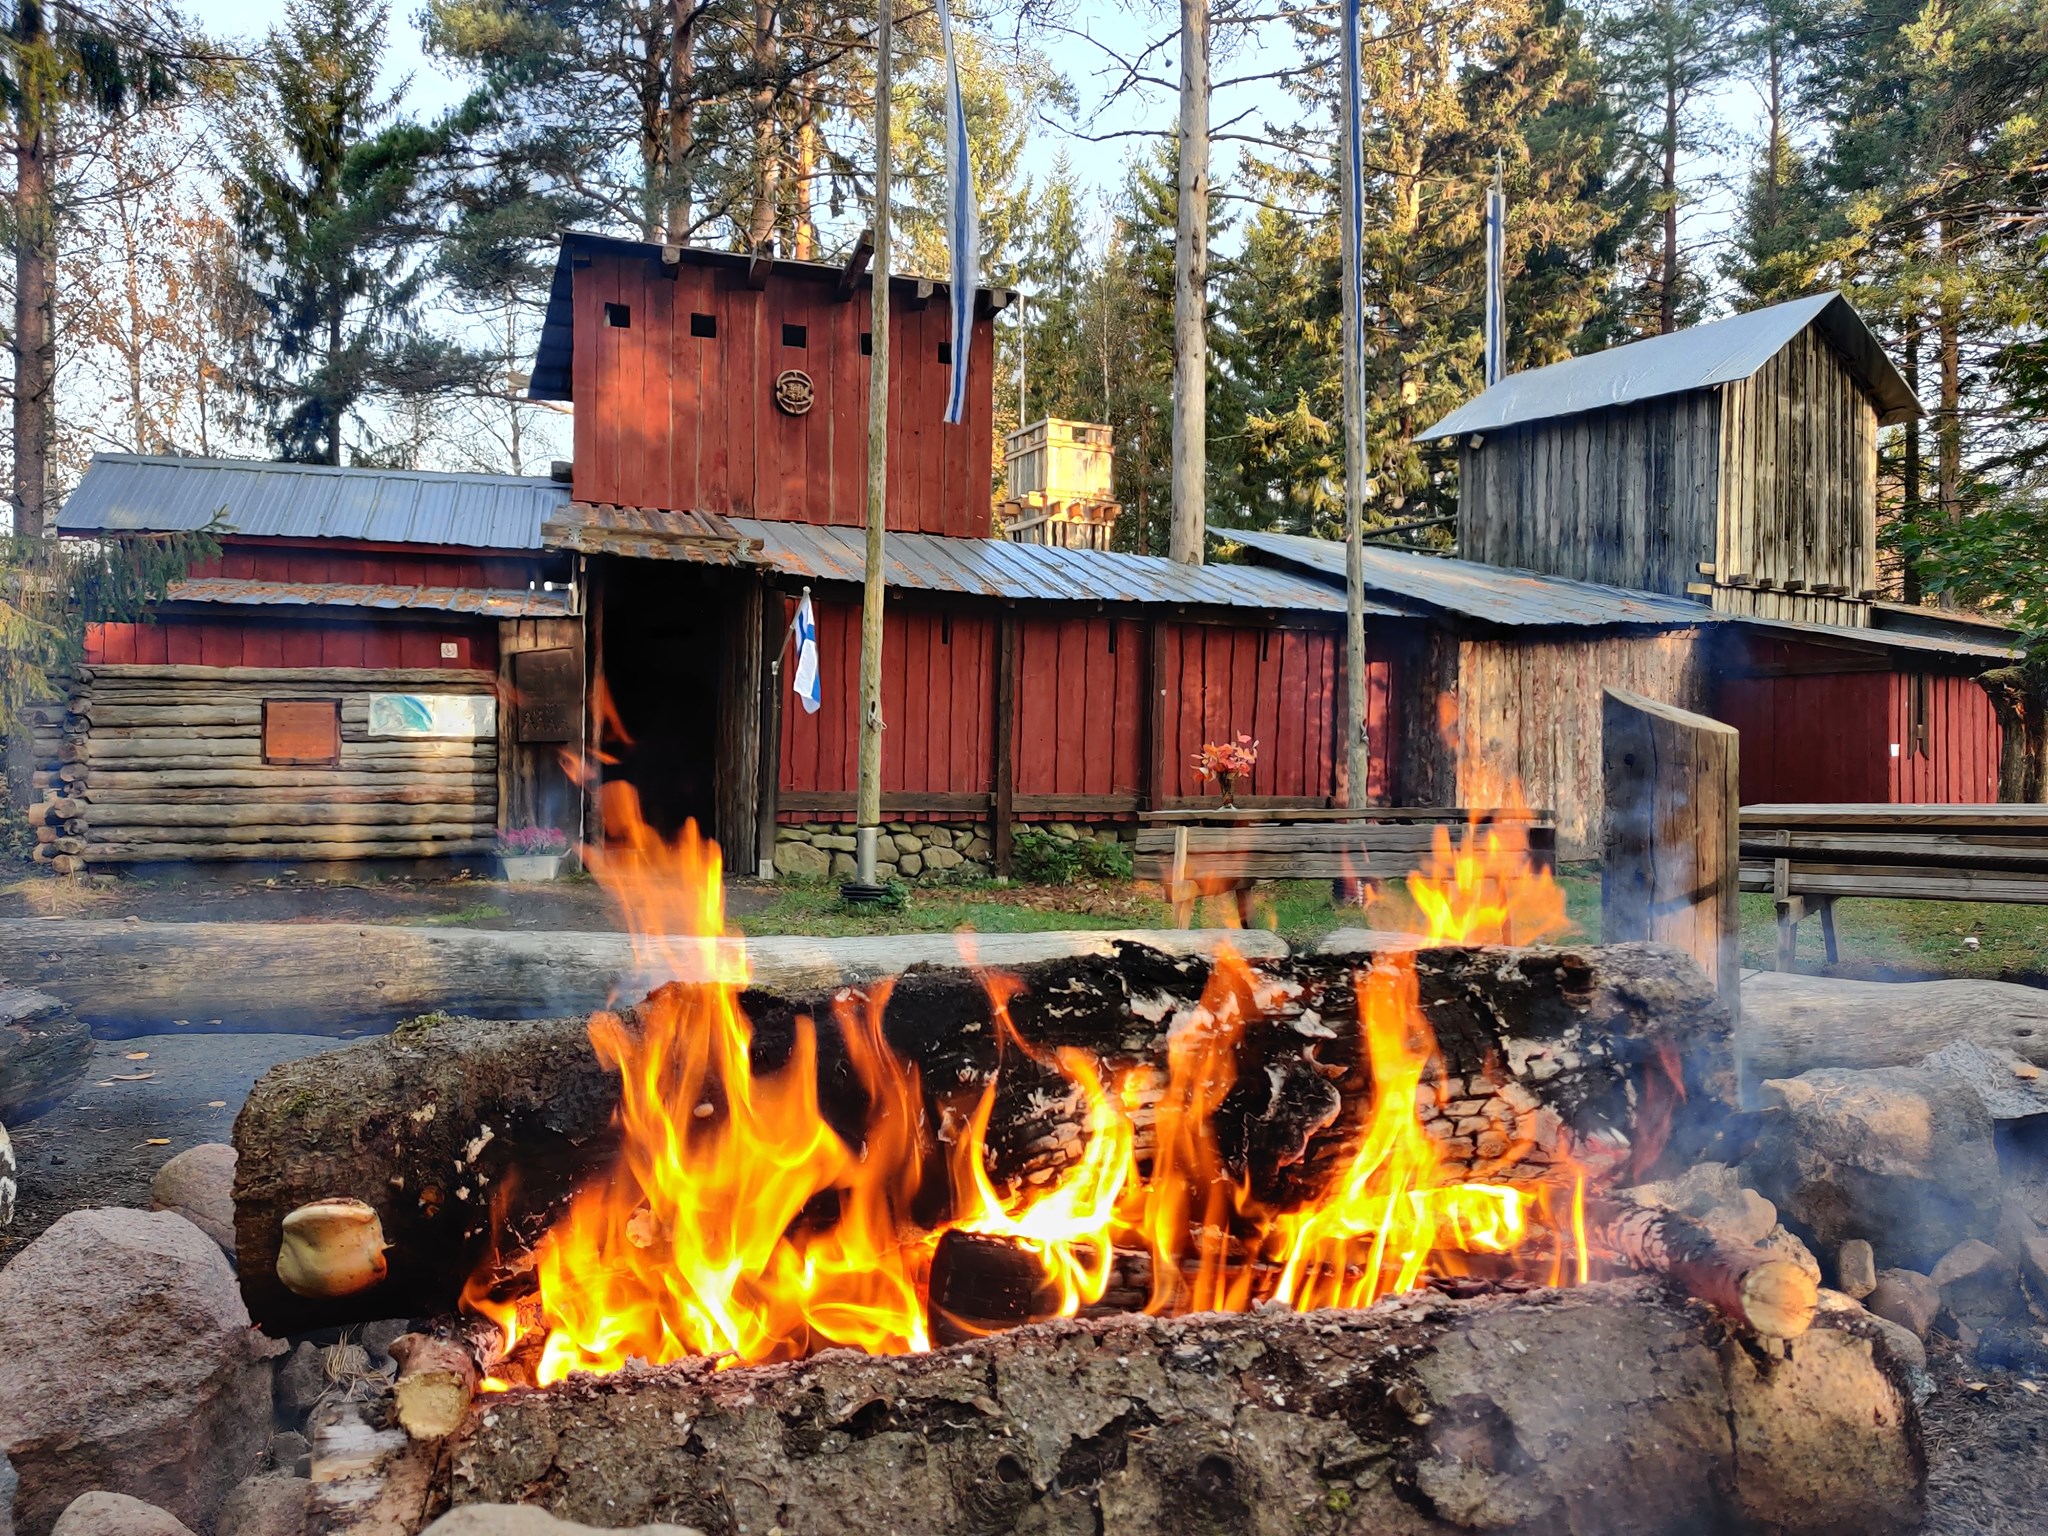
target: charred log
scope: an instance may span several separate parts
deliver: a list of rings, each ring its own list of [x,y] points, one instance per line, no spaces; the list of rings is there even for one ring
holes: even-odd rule
[[[1486,1529],[1599,1531],[1643,1536],[1725,1529],[1881,1533],[1916,1527],[1925,1475],[1912,1399],[1877,1327],[1852,1315],[1827,1314],[1800,1340],[1761,1356],[1727,1333],[1710,1311],[1673,1300],[1653,1282],[1627,1282],[1468,1301],[1416,1295],[1364,1311],[1157,1320],[1140,1316],[1038,1325],[925,1355],[889,1359],[835,1353],[792,1365],[715,1372],[707,1361],[480,1399],[437,1476],[432,1505],[517,1501],[590,1523],[675,1522],[721,1536],[744,1530],[845,1536],[901,1531],[1111,1531],[1397,1530],[1422,1535]]]
[[[449,1312],[498,1235],[513,1252],[538,1237],[582,1181],[611,1163],[617,1086],[578,1019],[514,1023],[430,1022],[270,1072],[256,1087],[237,1121],[236,1223],[244,1292],[253,1317],[273,1331],[402,1314]],[[1677,1122],[1678,1146],[1733,1096],[1727,1019],[1694,962],[1671,948],[1624,945],[1578,949],[1429,948],[1414,953],[1422,1008],[1436,1032],[1441,1066],[1421,1108],[1449,1163],[1492,1178],[1545,1178],[1567,1138],[1635,1164],[1661,1135],[1681,1087],[1694,1119]],[[1251,973],[1258,1007],[1236,1050],[1235,1083],[1217,1118],[1218,1136],[1233,1167],[1251,1172],[1260,1197],[1278,1204],[1309,1197],[1347,1151],[1371,1096],[1354,979],[1370,956],[1260,961]],[[1046,1181],[1082,1147],[1082,1109],[1071,1083],[1004,1040],[987,987],[969,970],[928,968],[895,979],[885,999],[882,1029],[893,1051],[919,1070],[932,1128],[956,1127],[992,1080],[998,1085],[988,1156],[998,1181]],[[1213,978],[1208,959],[1124,945],[1114,953],[1019,966],[1008,1019],[1034,1052],[1077,1045],[1111,1066],[1159,1072],[1169,1030],[1199,1005]],[[343,1196],[376,1208],[390,1245],[386,1280],[351,1297],[307,1298],[287,1292],[274,1272],[284,1217],[302,1204]],[[740,1001],[754,1028],[753,1069],[772,1073],[789,1059],[800,1019],[817,1019],[822,1109],[842,1135],[857,1142],[868,1106],[831,1018],[834,998],[752,992]],[[945,1214],[942,1158],[919,1212],[934,1222]],[[1138,1151],[1150,1147],[1141,1103]]]

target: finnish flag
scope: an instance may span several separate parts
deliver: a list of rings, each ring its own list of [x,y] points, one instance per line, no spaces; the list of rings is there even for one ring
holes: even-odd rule
[[[793,623],[797,654],[792,686],[806,713],[815,714],[821,707],[822,700],[816,627],[810,594],[807,587],[801,597]]]

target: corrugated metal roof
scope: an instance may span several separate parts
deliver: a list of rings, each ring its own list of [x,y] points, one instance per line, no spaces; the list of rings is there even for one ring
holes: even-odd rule
[[[1343,613],[1343,594],[1320,581],[1273,568],[1245,565],[1184,565],[1156,557],[914,533],[890,533],[886,543],[887,583],[891,588],[963,594],[1025,601],[1142,603]],[[785,575],[821,581],[860,582],[864,571],[864,532],[860,529],[734,518],[729,521],[744,539],[759,542],[758,561]],[[1409,611],[1385,602],[1371,602],[1365,611],[1373,617],[1406,617]]]
[[[167,601],[272,606],[339,606],[455,612],[493,618],[568,617],[572,612],[567,591],[503,590],[354,583],[309,583],[230,578],[194,578],[172,583],[166,593]]]
[[[1815,639],[1833,642],[1851,642],[1877,650],[1955,656],[2001,661],[2017,658],[2022,648],[2018,642],[2007,644],[1988,639],[1971,639],[1927,633],[1915,633],[1884,628],[1843,626],[1788,620],[1723,614],[1724,620],[1790,639]]]
[[[1717,617],[1704,604],[1657,594],[1461,560],[1366,545],[1363,551],[1365,585],[1373,594],[1503,626],[1697,625]],[[1332,580],[1340,591],[1345,578],[1345,549],[1341,543],[1302,536],[1211,526],[1211,535]]]
[[[364,469],[186,457],[97,454],[58,515],[59,530],[80,533],[202,529],[219,514],[236,533],[253,536],[324,538],[509,550],[539,549],[541,523],[569,502],[569,487],[548,480],[526,477]]]
[[[1747,379],[1810,325],[1819,325],[1877,404],[1881,423],[1889,424],[1921,415],[1920,405],[1855,307],[1840,293],[1825,293],[1783,303],[1508,376],[1421,433],[1414,441],[1427,442],[1571,415]]]

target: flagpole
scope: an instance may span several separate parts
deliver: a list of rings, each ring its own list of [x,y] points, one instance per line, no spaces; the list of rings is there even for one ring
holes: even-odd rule
[[[1339,96],[1341,117],[1339,181],[1343,288],[1341,312],[1344,335],[1340,358],[1345,445],[1344,506],[1346,590],[1346,804],[1354,808],[1366,805],[1369,761],[1366,714],[1366,662],[1364,638],[1362,509],[1367,471],[1361,296],[1362,145],[1360,141],[1359,0],[1345,0],[1342,8],[1344,81]]]
[[[871,358],[866,525],[859,694],[861,705],[856,806],[856,883],[875,888],[881,805],[882,712],[881,707],[889,367],[890,199],[893,0],[880,0],[878,12],[875,132],[876,142],[871,318]]]

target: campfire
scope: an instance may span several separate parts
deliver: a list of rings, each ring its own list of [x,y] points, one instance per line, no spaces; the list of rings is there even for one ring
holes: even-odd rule
[[[340,1469],[317,1529],[409,1532],[450,1502],[530,1502],[605,1524],[663,1521],[711,1530],[1004,1529],[1082,1488],[1103,1530],[1141,1528],[1107,1511],[1139,1479],[1161,1530],[1250,1497],[1356,1500],[1385,1520],[1419,1500],[1444,1528],[1546,1528],[1537,1511],[1587,1506],[1559,1529],[1690,1530],[1704,1508],[1796,1531],[1881,1530],[1916,1507],[1920,1474],[1909,1393],[1871,1318],[1826,1304],[1805,1254],[1730,1239],[1629,1189],[1740,1150],[1728,1016],[1690,958],[1652,945],[1544,947],[1568,929],[1559,888],[1474,828],[1410,884],[1420,932],[1359,932],[1328,954],[1279,957],[1256,941],[1173,952],[1137,943],[1011,966],[920,967],[802,997],[755,989],[724,930],[718,849],[689,831],[673,845],[616,813],[607,824],[636,826],[597,867],[632,919],[647,995],[583,1021],[439,1022],[266,1078],[238,1122],[237,1221],[244,1288],[252,1313],[277,1330],[410,1315],[389,1409],[351,1409],[315,1434]],[[938,1471],[900,1506],[854,1507],[907,1477],[903,1456]]]

